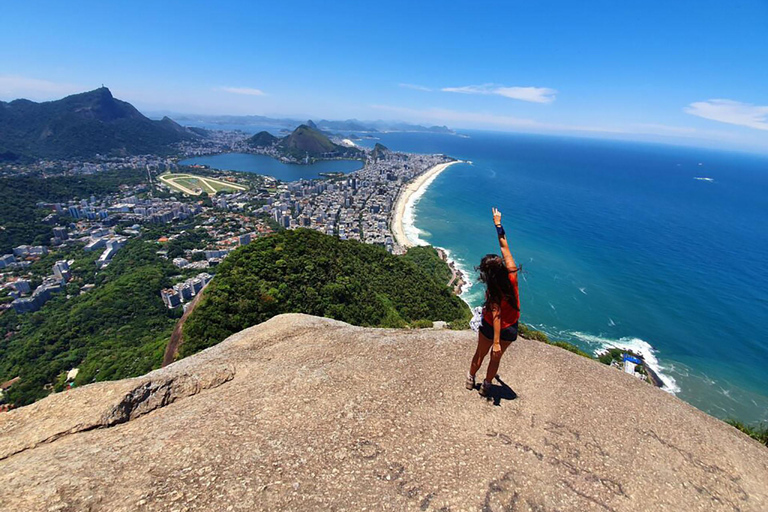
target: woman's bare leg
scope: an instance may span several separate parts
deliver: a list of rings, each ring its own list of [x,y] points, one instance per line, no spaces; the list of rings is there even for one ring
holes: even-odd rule
[[[491,356],[487,370],[485,381],[491,382],[493,378],[497,375],[501,358],[506,350],[511,344],[511,342],[502,340],[500,342],[501,351],[498,353],[491,352]]]
[[[484,358],[493,344],[493,342],[487,338],[480,332],[478,332],[478,339],[477,348],[471,362],[470,370],[470,374],[474,377],[482,364]]]

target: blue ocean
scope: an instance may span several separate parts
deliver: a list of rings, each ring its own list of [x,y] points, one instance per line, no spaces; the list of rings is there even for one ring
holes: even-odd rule
[[[522,321],[593,353],[607,346],[627,347],[643,353],[664,379],[666,390],[714,416],[756,422],[768,419],[768,157],[671,146],[560,137],[468,132],[467,136],[403,133],[382,134],[379,141],[393,150],[424,153],[442,153],[471,162],[453,165],[436,178],[414,207],[414,225],[423,241],[447,249],[454,260],[475,280],[474,267],[485,253],[499,252],[490,208],[499,207],[515,258],[523,268],[521,284]],[[484,290],[473,284],[463,295],[472,306],[481,304]]]

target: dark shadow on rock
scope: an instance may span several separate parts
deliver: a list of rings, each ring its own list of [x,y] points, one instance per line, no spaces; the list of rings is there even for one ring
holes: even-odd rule
[[[490,401],[492,400],[494,406],[501,406],[501,400],[515,400],[518,396],[497,374],[495,378],[499,385],[492,385],[489,393],[486,399]]]

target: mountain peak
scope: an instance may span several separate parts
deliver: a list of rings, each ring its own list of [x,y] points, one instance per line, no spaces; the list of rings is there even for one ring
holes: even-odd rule
[[[278,138],[266,131],[262,131],[252,136],[245,141],[253,147],[269,147],[279,140]]]
[[[91,92],[97,93],[103,96],[111,99],[114,98],[110,90],[110,89],[105,86],[102,85],[102,86],[98,88]]]
[[[74,94],[67,96],[60,100],[56,100],[46,103],[55,103],[59,101],[74,103],[75,102],[111,102],[116,101],[110,90],[106,87],[103,86],[92,90]]]
[[[171,120],[151,121],[129,103],[116,99],[108,88],[103,86],[93,90],[68,96],[59,100],[38,103],[24,100],[18,100],[3,104],[3,115],[0,119],[0,153],[7,152],[20,156],[32,158],[60,158],[87,157],[97,154],[127,154],[168,153],[170,144],[198,136]]]

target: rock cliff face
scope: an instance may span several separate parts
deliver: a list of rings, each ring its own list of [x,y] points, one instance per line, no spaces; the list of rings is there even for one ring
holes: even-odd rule
[[[283,315],[232,336],[213,348],[137,379],[91,385],[53,396],[28,407],[0,415],[0,501],[6,510],[98,511],[103,510],[532,510],[768,510],[768,450],[733,428],[648,385],[607,367],[539,342],[518,340],[505,355],[493,398],[486,400],[463,388],[463,379],[474,345],[473,332],[367,329],[305,315]]]

